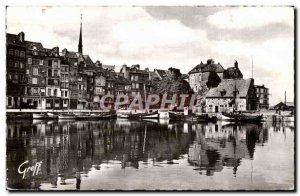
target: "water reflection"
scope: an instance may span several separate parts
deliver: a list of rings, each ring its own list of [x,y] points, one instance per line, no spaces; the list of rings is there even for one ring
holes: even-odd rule
[[[185,169],[197,171],[195,175],[214,176],[216,172],[220,173],[224,170],[230,168],[232,176],[236,177],[243,160],[255,160],[255,151],[258,146],[262,147],[269,142],[269,131],[286,133],[287,129],[293,131],[293,126],[285,125],[276,126],[268,124],[259,125],[253,124],[245,124],[241,125],[233,124],[222,125],[222,122],[201,124],[195,123],[148,121],[137,121],[118,120],[114,121],[64,121],[29,121],[7,122],[7,184],[9,188],[18,189],[40,189],[42,184],[49,184],[48,189],[62,188],[72,184],[72,189],[86,189],[81,186],[82,181],[97,171],[110,168],[121,171],[126,168],[141,169],[161,168],[162,171],[166,166],[174,167],[180,165],[180,160],[185,160],[188,164]],[[29,160],[29,166],[39,161],[43,161],[39,175],[33,176],[29,173],[22,180],[22,175],[18,174],[18,166],[26,160]],[[122,182],[122,177],[114,180]],[[95,189],[100,187],[91,187]]]

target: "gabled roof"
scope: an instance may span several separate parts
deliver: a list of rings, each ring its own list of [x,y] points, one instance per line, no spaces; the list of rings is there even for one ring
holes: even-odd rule
[[[206,96],[207,98],[211,97],[225,97],[229,98],[234,97],[234,96],[235,86],[238,92],[236,97],[246,97],[248,93],[249,88],[251,83],[251,79],[224,79],[226,80],[222,80],[220,84],[216,87],[209,90]],[[221,95],[221,92],[225,94]]]
[[[224,71],[224,69],[220,63],[215,64],[213,60],[209,60],[208,59],[207,64],[203,64],[203,62],[202,62],[194,67],[190,72],[187,73],[189,74],[198,73],[202,73],[207,72],[214,71],[218,73],[223,73]]]
[[[90,55],[83,55],[84,61],[86,63],[87,67],[93,67],[94,65],[94,64],[90,57],[88,56]]]
[[[115,70],[115,65],[105,65],[103,64],[101,65],[103,69],[111,70]]]
[[[167,76],[167,72],[169,72],[167,70],[155,69],[156,73],[158,74],[160,78],[164,78],[163,77]]]

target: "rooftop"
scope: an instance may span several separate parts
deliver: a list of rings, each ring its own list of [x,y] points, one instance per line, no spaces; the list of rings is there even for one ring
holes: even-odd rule
[[[251,79],[224,79],[226,80],[222,80],[222,81],[217,87],[213,88],[210,89],[207,94],[206,97],[227,97],[229,98],[234,97],[234,94],[235,88],[238,90],[237,97],[246,97],[248,93],[248,89],[249,89],[251,83]]]

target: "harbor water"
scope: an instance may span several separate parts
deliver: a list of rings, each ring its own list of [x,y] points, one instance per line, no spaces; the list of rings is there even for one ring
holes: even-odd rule
[[[116,120],[80,121],[52,121],[30,120],[7,121],[7,188],[12,189],[41,190],[290,190],[294,189],[294,123],[289,123],[233,124],[220,121],[213,123],[186,122],[163,120],[143,120],[138,121],[117,119]],[[25,170],[28,166],[32,169]],[[35,165],[35,171],[31,168]]]

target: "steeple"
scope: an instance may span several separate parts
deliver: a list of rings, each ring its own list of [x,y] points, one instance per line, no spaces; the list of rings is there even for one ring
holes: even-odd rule
[[[81,13],[81,17],[80,30],[79,40],[78,49],[78,53],[82,54],[83,53],[82,48],[82,15]]]

